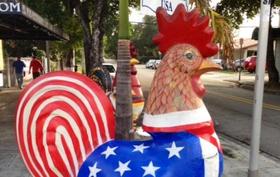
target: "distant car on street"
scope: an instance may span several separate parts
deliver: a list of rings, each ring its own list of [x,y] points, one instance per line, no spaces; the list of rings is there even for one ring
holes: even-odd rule
[[[242,59],[236,59],[233,64],[234,69],[233,67],[234,71],[239,71],[244,69],[244,61],[246,60]]]
[[[246,70],[251,73],[255,72],[256,68],[256,61],[257,57],[255,56],[251,56],[247,58],[246,58],[244,62],[244,66],[245,70]]]
[[[112,79],[113,81],[114,79],[116,74],[116,70],[114,65],[110,63],[104,63],[102,64],[104,68],[108,70]]]
[[[214,58],[210,59],[212,62],[219,65],[224,69],[225,67],[223,59],[217,58]]]
[[[148,68],[152,68],[156,60],[157,59],[151,59],[146,63],[145,67]]]
[[[152,69],[157,69],[161,61],[162,60],[155,60],[155,61],[152,66]]]

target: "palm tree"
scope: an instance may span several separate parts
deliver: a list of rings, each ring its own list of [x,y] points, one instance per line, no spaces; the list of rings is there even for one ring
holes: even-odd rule
[[[132,102],[130,78],[130,52],[129,48],[130,42],[129,38],[128,15],[128,0],[119,1],[120,12],[119,35],[118,45],[117,72],[116,76],[117,82],[116,89],[117,87],[116,94],[116,139],[129,139],[132,137],[130,131],[132,127]]]
[[[220,45],[223,50],[223,54],[224,58],[229,60],[230,61],[234,60],[233,59],[233,43],[232,28],[223,16],[222,16],[210,8],[209,0],[190,0],[190,5],[195,5],[195,7],[200,9],[201,13],[210,17],[211,21],[211,25],[215,33],[214,38],[215,42],[220,44]]]

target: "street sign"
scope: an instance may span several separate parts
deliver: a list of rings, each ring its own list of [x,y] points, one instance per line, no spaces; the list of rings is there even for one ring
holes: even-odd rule
[[[0,2],[0,13],[4,14],[7,13],[11,14],[12,13],[20,13],[22,8],[20,3],[18,2],[8,1],[2,2],[2,0]]]
[[[187,5],[185,4],[189,1],[187,0],[141,0],[141,10],[147,10],[155,13],[157,8],[160,7],[164,7],[162,8],[166,9],[169,14],[172,14],[175,9],[177,6],[178,5],[182,3],[182,4]]]

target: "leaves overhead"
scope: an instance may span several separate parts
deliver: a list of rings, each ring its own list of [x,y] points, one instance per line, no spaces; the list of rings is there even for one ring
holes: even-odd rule
[[[89,56],[95,56],[99,58],[103,55],[98,53],[102,53],[103,41],[103,37],[106,36],[111,37],[118,29],[118,22],[119,0],[55,0],[40,0],[42,1],[34,0],[22,0],[26,4],[39,14],[44,17],[48,19],[51,23],[64,30],[70,37],[70,41],[57,42],[53,43],[53,50],[62,52],[63,50],[67,50],[73,48],[80,48],[84,45],[85,49],[89,46],[100,46],[97,53],[92,54]],[[136,7],[140,4],[139,0],[129,0],[129,7]],[[100,31],[98,38],[92,36],[96,33],[96,28]],[[86,55],[86,60],[93,60],[94,58],[89,59]],[[85,43],[86,40],[89,43]]]
[[[222,53],[225,59],[233,60],[233,49],[234,51],[233,45],[232,28],[230,24],[226,19],[226,18],[221,15],[213,10],[211,8],[208,0],[194,0],[190,1],[191,5],[195,5],[195,7],[199,8],[203,15],[206,15],[210,17],[211,21],[211,25],[215,33],[214,38],[215,42],[220,44],[223,51]]]
[[[260,1],[258,0],[237,0],[239,1],[233,0],[222,0],[221,2],[217,4],[216,11],[224,16],[228,21],[234,28],[238,28],[239,25],[243,22],[244,18],[244,16],[248,18],[253,18],[259,11],[260,5]]]
[[[153,44],[152,40],[151,40],[158,30],[157,29],[156,17],[146,15],[143,20],[143,22],[133,26],[132,31],[132,39],[131,39],[134,43],[138,51],[139,59],[143,61],[141,62],[144,62],[149,59],[157,57],[155,58],[157,58],[159,57],[159,53],[156,46]]]

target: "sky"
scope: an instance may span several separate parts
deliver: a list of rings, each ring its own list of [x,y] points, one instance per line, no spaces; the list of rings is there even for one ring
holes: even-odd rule
[[[252,19],[245,19],[241,25],[239,30],[234,30],[234,38],[251,38],[252,33],[255,27],[259,26],[260,20],[260,16],[258,15],[256,15],[256,17]],[[154,13],[146,8],[143,8],[139,10],[131,9],[132,13],[131,13],[129,18],[130,22],[134,23],[135,22],[142,22],[142,18],[146,15],[154,15]],[[279,19],[280,11],[274,11],[272,21],[272,26],[275,27],[279,27],[280,25]],[[212,0],[211,2],[211,6],[215,6],[220,0]]]

